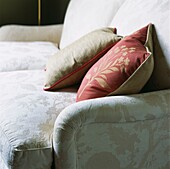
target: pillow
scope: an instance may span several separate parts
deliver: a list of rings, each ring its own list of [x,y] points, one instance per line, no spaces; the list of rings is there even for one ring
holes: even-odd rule
[[[102,29],[96,30],[84,36],[70,45],[58,52],[50,58],[46,66],[46,77],[45,81],[44,90],[52,90],[69,86],[79,83],[80,83],[85,74],[90,67],[102,56],[117,42],[121,39],[121,37],[116,35],[116,29],[114,28],[104,28]]]
[[[109,95],[127,94],[131,94],[138,93],[149,79],[153,70],[154,65],[153,61],[152,48],[152,25],[150,24],[145,27],[139,30],[131,35],[127,36],[110,49],[99,61],[95,63],[87,73],[84,78],[81,84],[77,94],[77,101],[101,97]]]
[[[118,33],[124,36],[129,34],[129,32],[133,32],[133,31],[138,29],[141,25],[146,25],[150,22],[154,23],[153,36],[152,35],[154,44],[153,48],[154,64],[154,69],[150,79],[145,87],[147,91],[156,91],[164,89],[170,89],[170,0],[148,0],[126,0],[122,6],[120,7],[118,11],[114,17],[110,26],[114,25],[118,30]],[[126,17],[126,19],[121,19]]]

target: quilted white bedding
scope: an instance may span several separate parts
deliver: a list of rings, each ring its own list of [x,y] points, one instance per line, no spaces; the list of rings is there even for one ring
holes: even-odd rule
[[[45,65],[47,62],[48,58],[59,50],[55,44],[50,42],[0,42],[0,72],[4,71],[23,70],[44,69]]]

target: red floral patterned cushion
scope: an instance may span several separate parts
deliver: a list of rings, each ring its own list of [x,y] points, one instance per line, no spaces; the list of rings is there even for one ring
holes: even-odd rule
[[[128,94],[138,93],[149,79],[153,70],[154,64],[153,65],[152,44],[152,25],[150,24],[145,27],[141,29],[126,37],[120,41],[107,52],[99,61],[95,63],[87,73],[84,78],[79,88],[77,95],[77,101],[101,97],[109,95]]]

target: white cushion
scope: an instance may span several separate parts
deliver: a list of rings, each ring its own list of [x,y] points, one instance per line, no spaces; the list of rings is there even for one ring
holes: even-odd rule
[[[0,72],[8,71],[23,70],[44,69],[47,61],[51,56],[59,51],[59,49],[53,43],[49,42],[0,42]]]
[[[6,165],[8,169],[14,168],[19,169],[50,169],[52,164],[52,135],[54,123],[59,113],[66,107],[71,104],[75,103],[76,92],[78,90],[74,87],[70,88],[66,88],[54,93],[50,92],[44,92],[42,88],[44,80],[44,75],[43,71],[39,70],[25,70],[23,71],[0,72],[0,77],[1,81],[0,86],[0,95],[1,93],[0,102],[0,158],[3,162],[0,161],[0,169],[5,169],[3,165]]]
[[[158,41],[154,35],[154,47],[154,52],[155,66],[153,74],[150,81],[154,87],[154,90],[161,89],[170,88],[170,1],[168,0],[154,0],[127,0],[120,8],[112,21],[111,25],[109,26],[115,26],[118,30],[118,34],[125,35],[127,35],[135,31],[149,23],[153,23],[155,26],[157,37]],[[160,47],[159,48],[158,39],[160,44],[161,48]]]
[[[63,32],[60,45],[60,48],[63,48],[70,44],[77,39],[95,29],[96,29],[107,26],[111,23],[113,17],[121,5],[125,0],[71,0],[68,9],[66,13],[64,24]]]

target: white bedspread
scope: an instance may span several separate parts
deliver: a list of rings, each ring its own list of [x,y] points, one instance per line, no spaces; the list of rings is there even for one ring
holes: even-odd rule
[[[27,70],[44,69],[47,62],[48,58],[59,50],[56,45],[50,42],[0,42],[0,72],[18,70]]]

